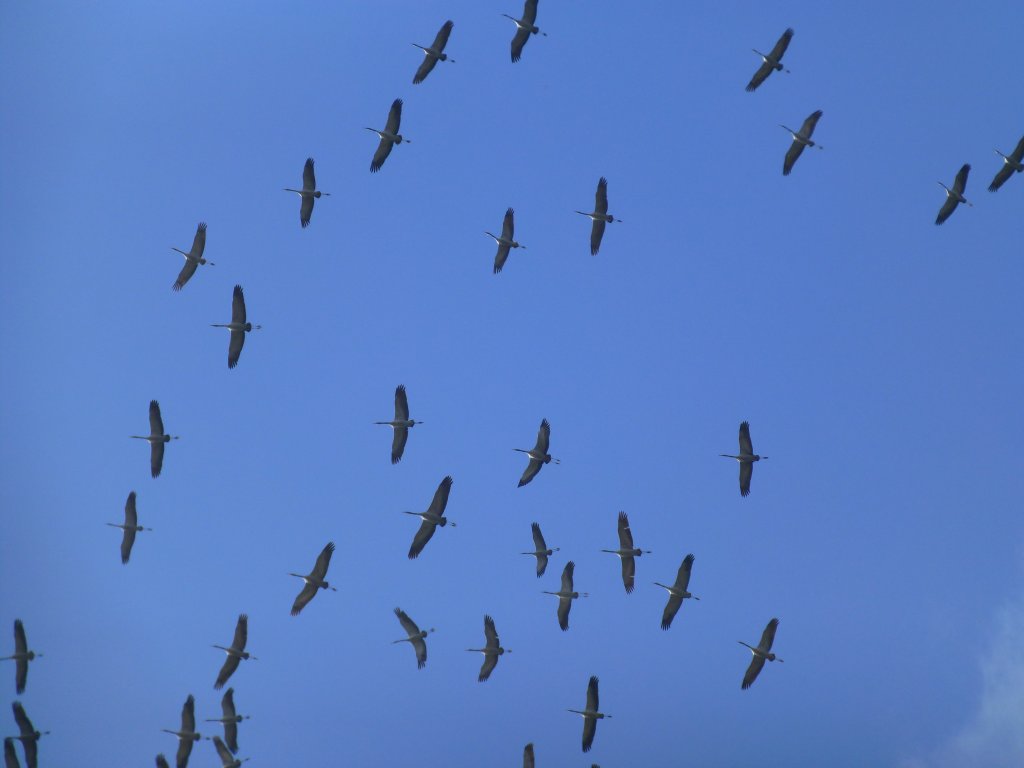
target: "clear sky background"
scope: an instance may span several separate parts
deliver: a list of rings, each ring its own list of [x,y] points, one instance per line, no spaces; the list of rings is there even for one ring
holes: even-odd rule
[[[232,678],[249,765],[516,766],[532,740],[539,766],[1018,766],[1024,759],[1024,540],[1020,384],[1023,175],[993,195],[985,189],[1020,136],[1020,3],[639,3],[545,0],[520,63],[508,60],[519,0],[355,3],[5,3],[0,11],[0,212],[5,250],[0,303],[0,653],[11,653],[15,617],[39,652],[21,700],[43,737],[40,765],[148,766],[157,752],[173,755],[181,705],[192,692],[200,719],[221,714],[212,686],[239,613],[249,613],[252,653]],[[416,562],[405,557],[422,511],[445,474],[455,477],[447,514],[459,526],[440,530]],[[297,619],[288,614],[300,580],[329,539],[338,543],[329,578],[341,591],[319,594]],[[265,327],[248,338],[238,369],[228,371],[226,323],[234,284],[245,286],[250,320]],[[615,549],[617,511],[628,511],[639,547],[636,592],[624,594]],[[668,583],[687,552],[695,553],[692,592],[668,633],[658,628]],[[416,426],[398,467],[388,461],[394,387],[406,384]],[[747,650],[776,615],[778,655],[749,691],[740,691]],[[159,399],[171,443],[160,479],[151,480],[145,434],[149,400]],[[792,127],[818,108],[821,151],[806,150],[789,178],[780,174]],[[368,172],[377,137],[394,98],[404,98],[403,135],[380,174]],[[516,486],[541,418],[551,420],[553,464],[524,489]],[[589,675],[600,676],[603,721],[590,755],[580,753],[581,709]],[[608,177],[612,223],[597,258],[589,254],[589,211],[599,176]],[[761,454],[750,497],[740,498],[734,454],[742,419]],[[744,85],[787,25],[796,29],[785,65],[752,95]],[[208,259],[179,295],[171,288],[199,221],[208,221]],[[559,631],[551,591],[571,558],[579,591],[568,633]],[[129,565],[121,566],[115,529],[132,489],[143,526]],[[296,187],[310,155],[323,191],[308,229],[299,228]],[[478,684],[484,613],[492,615],[510,654]],[[450,17],[449,55],[420,86],[410,83],[427,44]],[[401,638],[395,605],[433,633],[423,671]],[[512,205],[520,243],[498,277],[490,238]],[[932,222],[962,163],[973,164],[964,205],[940,228]],[[528,551],[532,520],[559,551],[540,580]],[[190,765],[217,766],[212,745],[200,743]],[[14,701],[14,665],[4,663],[0,687]],[[0,732],[16,731],[5,700]]]

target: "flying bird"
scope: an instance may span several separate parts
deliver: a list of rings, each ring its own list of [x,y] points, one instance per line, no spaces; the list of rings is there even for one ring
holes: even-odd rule
[[[231,647],[225,647],[218,645],[211,646],[226,652],[227,656],[220,670],[214,686],[217,690],[221,689],[237,668],[243,659],[258,659],[245,651],[247,640],[247,614],[241,614],[238,618]]]
[[[323,196],[330,196],[330,193],[320,191],[316,189],[316,184],[313,158],[307,158],[303,172],[303,188],[299,190],[284,187],[284,191],[289,191],[300,195],[300,223],[302,228],[306,228],[310,222],[315,200]]]
[[[409,642],[414,648],[416,655],[418,668],[422,669],[425,666],[427,658],[427,650],[425,640],[428,634],[436,630],[433,628],[421,631],[418,626],[404,611],[396,607],[394,611],[408,637],[393,641],[392,645],[403,642]]]
[[[214,736],[212,740],[222,763],[222,768],[240,768],[240,765],[251,758],[236,759],[232,754],[219,736]]]
[[[5,768],[20,768],[20,764],[18,760],[13,737],[6,737],[4,740],[4,760]]]
[[[37,760],[38,742],[42,735],[50,734],[49,730],[41,732],[36,730],[27,716],[21,703],[15,700],[12,705],[15,720],[19,728],[20,735],[8,738],[21,740],[27,768],[37,768]]]
[[[939,226],[946,221],[957,207],[959,203],[964,203],[973,207],[973,205],[964,195],[967,180],[971,167],[969,164],[964,164],[957,174],[952,189],[944,185],[941,181],[937,183],[946,190],[946,199],[937,216],[935,223]]]
[[[505,653],[512,653],[511,649],[501,647],[492,617],[484,615],[485,648],[466,649],[470,652],[479,652],[485,654],[478,678],[479,683],[487,680],[498,663],[499,657]]]
[[[697,600],[701,599],[688,591],[688,587],[694,558],[694,554],[688,554],[684,559],[678,570],[674,584],[670,586],[656,582],[655,584],[668,591],[669,597],[662,616],[661,628],[665,631],[669,629],[674,618],[682,605],[684,599],[689,598]]]
[[[16,619],[14,623],[15,652],[12,656],[0,657],[0,660],[14,660],[16,664],[16,691],[19,695],[23,693],[26,686],[28,667],[29,662],[44,655],[28,649],[24,627],[21,619]]]
[[[233,698],[234,688],[229,688],[222,697],[222,717],[215,719],[207,719],[206,722],[219,722],[223,724],[224,732],[224,740],[231,752],[236,754],[239,748],[237,742],[238,724],[251,716],[237,714]]]
[[[588,217],[592,220],[591,243],[591,252],[593,256],[598,253],[607,223],[617,222],[621,223],[622,219],[617,219],[607,213],[608,208],[607,189],[607,181],[605,177],[601,177],[597,186],[594,211],[590,213],[576,210],[577,213]]]
[[[514,211],[511,207],[506,210],[503,221],[502,233],[500,237],[488,231],[484,233],[496,241],[498,248],[495,258],[493,270],[494,274],[500,273],[509,255],[511,248],[527,248],[514,240]]]
[[[550,436],[550,426],[547,420],[543,419],[540,426],[536,443],[534,448],[529,450],[514,448],[515,451],[526,453],[530,459],[528,465],[518,483],[518,487],[522,487],[532,481],[539,472],[543,465],[552,462],[559,464],[560,460],[552,457],[548,452]]]
[[[211,327],[229,328],[230,334],[228,356],[228,368],[232,369],[237,366],[245,340],[245,334],[253,330],[259,330],[262,326],[254,325],[246,320],[246,310],[243,290],[240,285],[236,285],[233,290],[232,309],[232,321],[228,324],[211,324]]]
[[[548,563],[548,557],[560,549],[556,547],[552,549],[547,547],[539,525],[534,521],[531,525],[532,535],[535,547],[535,551],[522,553],[520,554],[536,556],[536,574],[538,578],[544,574]]]
[[[566,710],[578,714],[584,718],[584,723],[582,741],[582,752],[590,752],[596,733],[597,719],[611,718],[613,716],[599,712],[599,702],[598,689],[599,679],[595,676],[591,676],[588,683],[586,709],[582,711],[573,709]]]
[[[151,474],[154,479],[161,474],[164,453],[164,444],[173,439],[179,439],[179,436],[173,436],[165,434],[159,404],[156,400],[151,400],[149,408],[149,417],[151,432],[150,436],[140,436],[132,435],[131,438],[145,440],[150,443],[151,451]]]
[[[534,747],[533,743],[529,743],[524,747],[523,758],[523,768],[535,768]]]
[[[393,421],[379,421],[374,424],[391,426],[393,430],[393,439],[391,455],[391,464],[397,464],[402,458],[408,437],[408,430],[417,424],[421,424],[425,422],[410,419],[406,389],[404,385],[399,385],[395,392],[395,416]]]
[[[784,71],[788,73],[788,69],[784,69],[781,63],[782,57],[788,47],[795,30],[788,27],[776,43],[771,52],[767,55],[753,49],[762,59],[762,64],[755,73],[746,87],[746,91],[753,92],[764,82],[773,71]]]
[[[739,464],[739,483],[741,496],[745,497],[749,495],[753,463],[763,459],[768,459],[768,456],[761,456],[753,453],[748,422],[744,421],[739,426],[739,441],[740,455],[719,454],[721,456],[735,459]]]
[[[177,731],[162,729],[163,731],[177,736],[180,741],[176,755],[176,768],[186,768],[193,746],[193,742],[198,741],[202,738],[201,734],[195,731],[194,698],[190,693],[183,706],[181,716],[181,728]]]
[[[379,135],[380,141],[371,163],[370,169],[372,173],[378,172],[391,152],[394,145],[404,142],[411,143],[411,141],[398,133],[400,126],[403,103],[402,99],[395,99],[390,109],[386,125],[383,131],[372,128],[365,128]]]
[[[123,529],[123,534],[121,546],[121,560],[124,565],[128,563],[137,532],[144,531],[151,531],[151,529],[138,525],[136,505],[136,494],[133,490],[128,496],[125,507],[125,519],[123,524],[106,523],[110,526]]]
[[[430,47],[426,47],[411,43],[424,52],[424,58],[416,72],[412,84],[420,84],[434,68],[438,61],[448,61],[455,64],[455,59],[451,59],[443,52],[454,25],[452,21],[448,20],[442,25]]]
[[[444,515],[453,480],[451,476],[446,476],[440,483],[427,510],[421,513],[407,511],[403,513],[420,517],[422,521],[413,541],[408,554],[409,559],[417,558],[433,535],[438,524],[443,527],[447,525],[456,526],[454,522],[449,521]]]
[[[749,649],[753,657],[743,679],[741,689],[748,689],[756,679],[764,665],[766,660],[784,662],[771,651],[779,621],[777,618],[772,618],[764,630],[760,642],[756,648],[742,641],[737,641]]]
[[[540,34],[547,37],[547,33],[541,31],[535,24],[538,0],[525,0],[523,15],[521,20],[507,14],[501,14],[516,24],[517,30],[511,42],[511,59],[513,63],[519,62],[523,48],[532,34]]]
[[[999,189],[1015,172],[1018,173],[1024,171],[1024,140],[1023,136],[1013,151],[1009,156],[1003,154],[998,150],[994,151],[1003,158],[1003,164],[991,183],[987,189],[993,192]]]
[[[618,515],[618,534],[620,545],[619,549],[615,550],[601,549],[602,552],[615,554],[620,557],[623,583],[627,594],[634,592],[635,578],[635,558],[651,551],[634,547],[632,535],[627,514],[621,510]]]
[[[162,753],[157,755],[155,760],[156,768],[169,768],[169,765],[164,755]]]
[[[171,248],[184,256],[185,263],[172,287],[175,292],[180,291],[197,270],[198,266],[208,264],[214,267],[214,263],[202,257],[205,248],[207,224],[201,221],[198,225],[191,250],[187,252],[173,247]]]
[[[574,590],[573,582],[574,572],[574,561],[569,561],[564,568],[561,578],[561,588],[558,592],[543,591],[543,593],[560,597],[557,612],[559,625],[563,632],[569,629],[569,614],[573,600],[582,597],[588,597],[589,593],[581,593]]]
[[[334,542],[328,542],[319,555],[311,574],[305,575],[294,573],[288,574],[303,579],[305,583],[304,587],[296,597],[291,610],[291,616],[297,616],[302,610],[316,595],[320,589],[329,589],[337,591],[335,587],[331,586],[325,579],[335,547]]]
[[[818,121],[823,114],[822,110],[817,110],[805,119],[799,132],[780,124],[786,130],[792,135],[793,141],[784,159],[783,175],[789,175],[796,161],[807,146],[823,149],[821,145],[810,139]]]

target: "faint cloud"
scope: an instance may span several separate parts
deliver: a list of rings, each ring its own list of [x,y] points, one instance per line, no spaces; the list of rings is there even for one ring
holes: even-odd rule
[[[903,761],[902,768],[974,768],[981,766],[996,768],[1024,765],[1024,599],[1003,608],[996,614],[994,639],[991,647],[982,659],[980,664],[983,681],[982,693],[978,709],[962,730],[928,759]]]

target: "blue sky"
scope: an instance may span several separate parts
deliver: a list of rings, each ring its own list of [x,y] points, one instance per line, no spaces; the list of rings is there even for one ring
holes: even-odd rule
[[[550,36],[530,39],[518,64],[508,61],[519,1],[448,3],[11,4],[0,9],[0,213],[7,250],[0,300],[0,506],[0,649],[14,645],[9,627],[20,617],[40,658],[20,699],[44,737],[40,764],[129,765],[172,753],[181,704],[194,693],[199,718],[220,716],[214,681],[239,612],[249,613],[251,661],[234,675],[242,752],[253,764],[370,765],[520,765],[523,744],[535,742],[538,765],[768,765],[1011,766],[1023,761],[1024,671],[1017,649],[1024,626],[1024,525],[1020,517],[1020,239],[1024,176],[992,195],[984,189],[1024,131],[1019,102],[1019,3],[933,3],[926,12],[889,3],[647,4],[541,2],[537,23]],[[418,522],[399,512],[423,509],[446,474],[455,478],[447,513],[459,526],[439,531],[416,562],[405,557]],[[338,545],[328,578],[340,588],[289,617],[299,581],[329,539]],[[244,285],[253,333],[235,370],[228,371],[226,322],[234,284]],[[126,437],[146,430],[149,400],[159,399],[171,443],[160,479],[150,479],[147,446]],[[659,630],[664,582],[694,552],[693,592],[668,633]],[[748,692],[739,690],[751,643],[775,615],[779,656]],[[624,594],[615,557],[617,511],[628,511],[638,546],[637,591]],[[416,427],[399,466],[389,460],[393,391],[405,383]],[[401,144],[378,175],[368,173],[377,138],[394,98],[405,99]],[[784,179],[785,131],[818,108],[820,152],[808,150]],[[732,454],[742,419],[762,454],[749,498],[739,497]],[[515,487],[542,417],[552,422],[551,453],[561,459],[524,488]],[[589,675],[599,675],[604,711],[592,753],[581,754],[579,717]],[[574,559],[580,600],[562,634],[549,596],[567,559]],[[796,30],[783,73],[744,93],[760,59],[788,25]],[[304,231],[291,193],[310,155],[325,192]],[[592,258],[586,210],[605,175],[615,223]],[[209,259],[179,295],[170,290],[199,221],[207,221]],[[512,650],[485,684],[476,682],[485,613]],[[446,62],[413,87],[420,52],[447,18],[455,22]],[[392,611],[398,605],[428,628],[429,663],[419,672]],[[143,526],[129,565],[119,563],[117,522],[133,489]],[[969,162],[968,207],[934,227],[945,184]],[[511,205],[521,249],[493,276],[493,232]],[[528,557],[532,520],[559,551],[539,581]],[[212,746],[201,743],[190,765],[217,765]]]

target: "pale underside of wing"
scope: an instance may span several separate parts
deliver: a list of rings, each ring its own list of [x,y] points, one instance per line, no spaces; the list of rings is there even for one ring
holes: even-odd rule
[[[398,608],[394,611],[399,620],[401,625],[406,633],[410,636],[418,634],[420,631],[418,626],[405,612]]]

